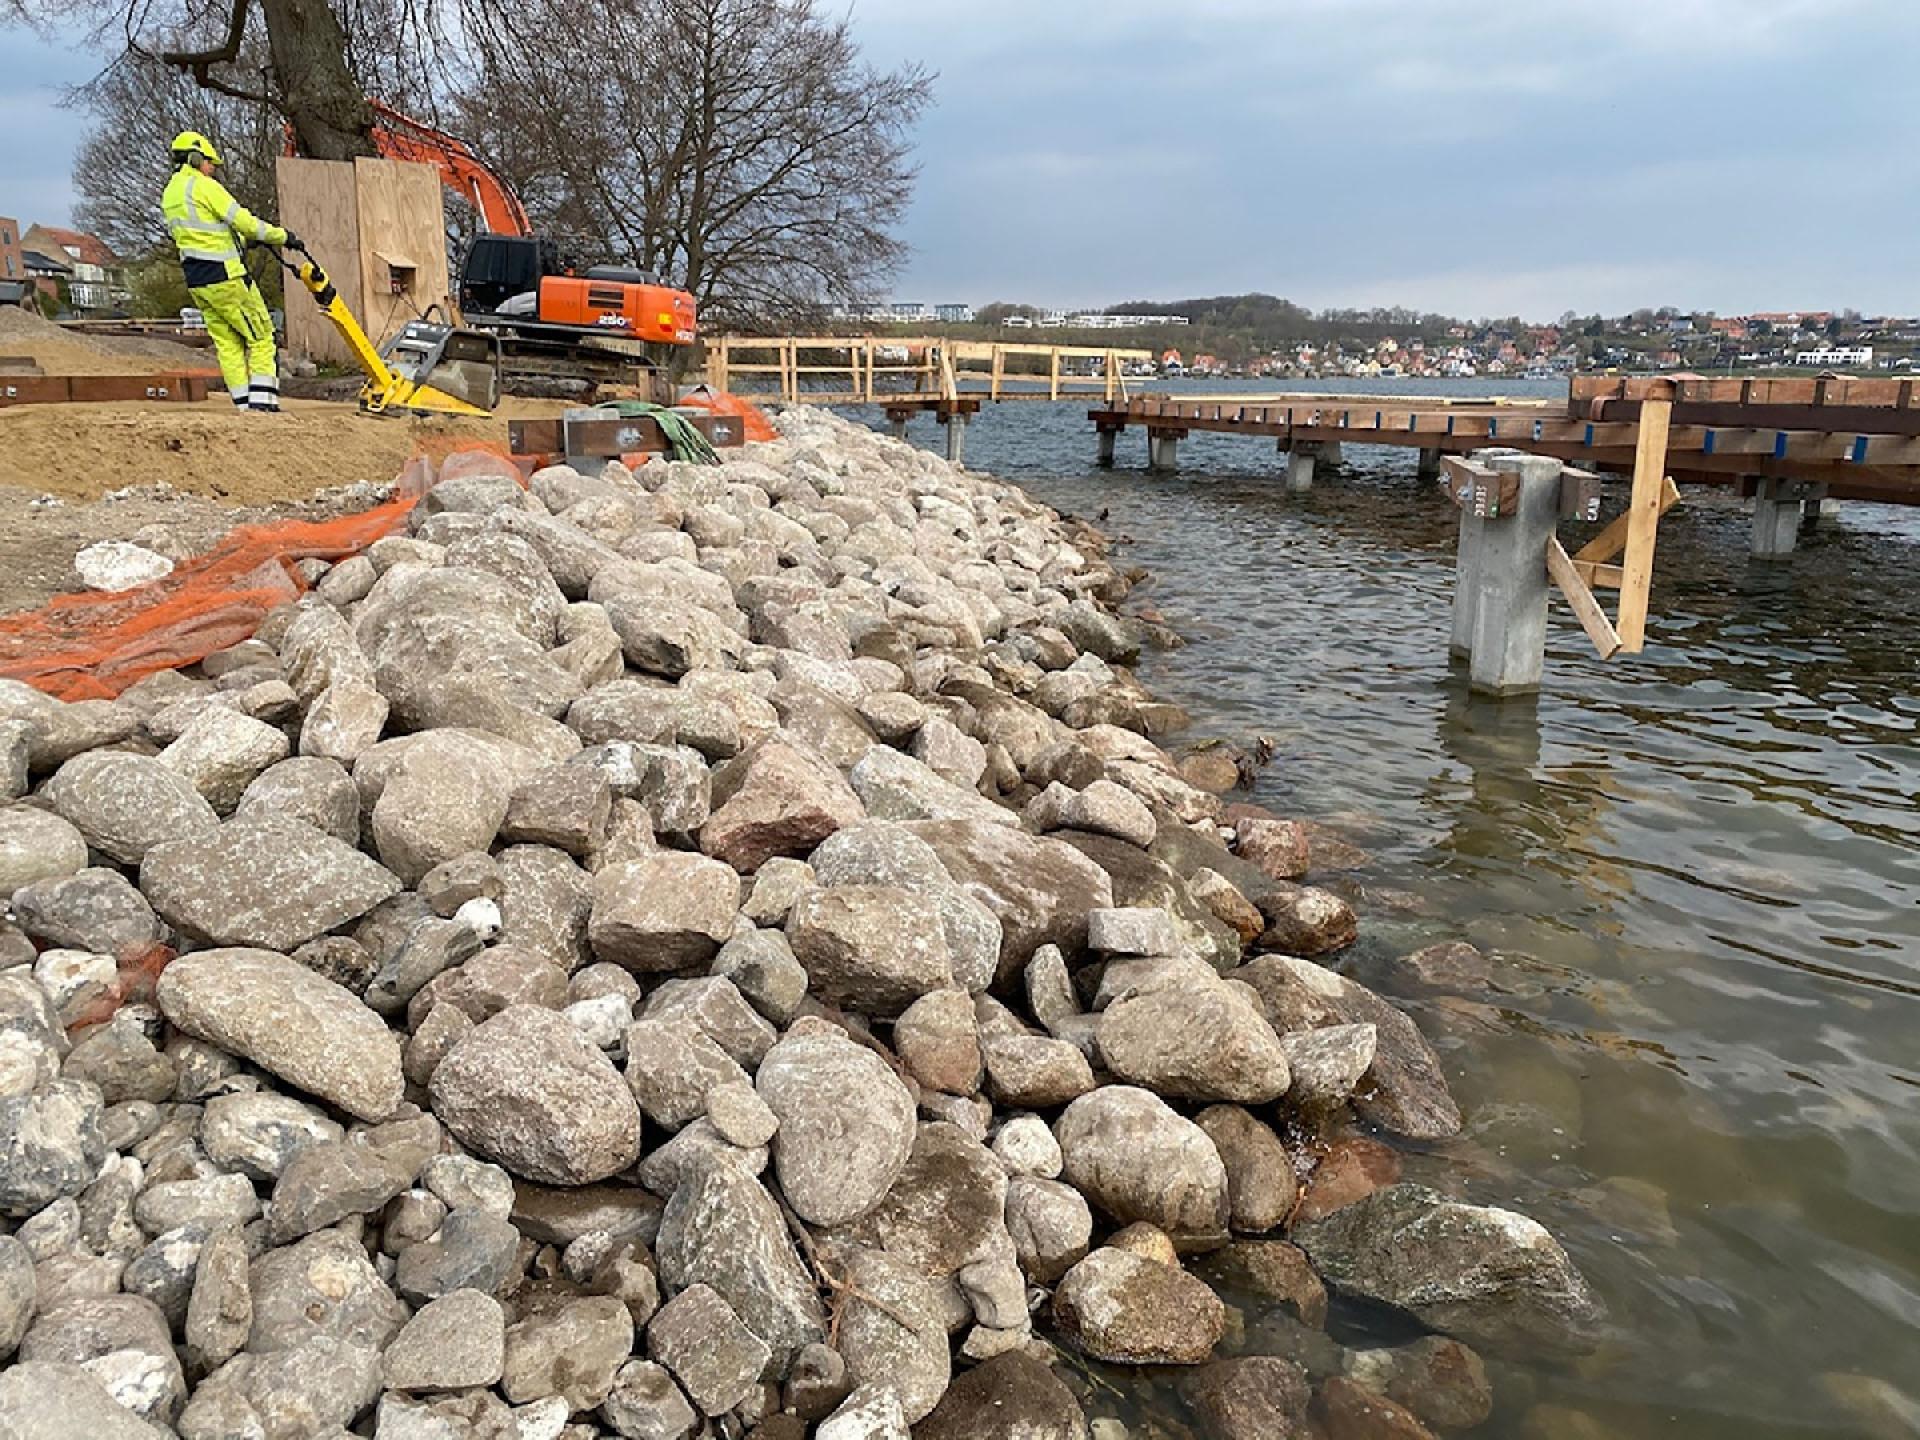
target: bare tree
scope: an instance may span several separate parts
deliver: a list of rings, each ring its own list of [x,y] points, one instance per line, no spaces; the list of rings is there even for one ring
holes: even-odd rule
[[[182,129],[195,129],[216,137],[225,163],[221,178],[241,202],[258,213],[272,214],[275,209],[274,158],[284,145],[279,117],[269,108],[199,87],[187,73],[149,58],[128,53],[81,89],[75,100],[92,114],[93,122],[76,155],[73,176],[77,196],[76,219],[122,256],[135,257],[157,247],[172,252],[157,201],[170,172],[169,141]]]
[[[353,8],[360,0],[322,0],[80,0],[78,6],[58,0],[3,0],[10,12],[34,24],[71,24],[77,15],[93,22],[96,41],[117,57],[156,62],[190,77],[198,87],[225,97],[271,109],[289,125],[303,154],[328,160],[375,153],[370,136],[374,121],[351,37],[371,37],[379,50],[390,39],[379,27],[358,25]],[[368,0],[385,10],[387,0]]]
[[[822,297],[847,298],[869,290],[896,267],[904,250],[893,234],[914,180],[908,132],[931,95],[931,78],[919,66],[880,70],[862,59],[846,20],[823,17],[812,0],[613,0],[586,8],[567,0],[529,0],[516,6],[474,6],[466,21],[476,71],[459,108],[466,128],[520,190],[539,220],[555,230],[605,237],[726,319],[766,319]]]

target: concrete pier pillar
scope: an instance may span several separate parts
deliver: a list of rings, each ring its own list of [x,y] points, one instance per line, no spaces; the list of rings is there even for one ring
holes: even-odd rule
[[[1324,466],[1339,465],[1344,463],[1343,443],[1338,441],[1321,442],[1319,449],[1319,463]]]
[[[905,414],[897,413],[889,413],[889,429],[893,438],[905,442],[908,438],[908,419]]]
[[[1485,463],[1498,472],[1518,474],[1519,498],[1513,513],[1480,520],[1470,512],[1463,514],[1462,553],[1470,558],[1471,573],[1457,576],[1456,601],[1461,590],[1470,590],[1469,658],[1470,690],[1497,697],[1538,691],[1544,666],[1549,581],[1546,565],[1546,542],[1557,527],[1562,463],[1549,457],[1505,454],[1487,458]],[[1478,533],[1468,540],[1468,527],[1478,526]],[[1456,602],[1455,625],[1457,634],[1461,618]]]
[[[1420,480],[1437,480],[1440,475],[1442,466],[1442,451],[1436,447],[1421,447],[1418,451],[1416,478]]]
[[[1321,442],[1295,441],[1288,453],[1286,488],[1289,493],[1306,493],[1312,489],[1316,466],[1324,448]]]
[[[953,465],[961,467],[964,463],[965,439],[968,419],[964,413],[955,413],[947,418],[946,459]]]
[[[1102,429],[1097,432],[1097,464],[1101,469],[1112,469],[1115,462],[1115,450],[1117,431],[1110,429]]]
[[[1148,430],[1148,470],[1156,472],[1172,472],[1178,469],[1177,457],[1179,437],[1175,432]]]
[[[1752,527],[1751,554],[1758,559],[1779,559],[1791,555],[1796,545],[1802,517],[1801,510],[1804,488],[1799,482],[1771,477],[1760,478],[1756,492]]]
[[[1813,483],[1808,486],[1803,506],[1802,525],[1802,534],[1810,534],[1816,531],[1825,512],[1824,507],[1829,504],[1829,486],[1824,483]]]

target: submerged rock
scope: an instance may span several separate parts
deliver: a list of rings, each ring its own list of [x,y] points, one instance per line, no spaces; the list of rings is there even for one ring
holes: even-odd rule
[[[1540,1224],[1514,1212],[1453,1202],[1424,1187],[1404,1183],[1375,1193],[1318,1221],[1297,1226],[1292,1236],[1334,1289],[1405,1310],[1430,1327],[1498,1352],[1522,1356],[1544,1352],[1583,1353],[1594,1348],[1604,1310],[1562,1248]]]

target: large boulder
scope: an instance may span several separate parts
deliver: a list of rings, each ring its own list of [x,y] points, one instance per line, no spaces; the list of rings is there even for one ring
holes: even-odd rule
[[[459,1141],[518,1175],[549,1184],[580,1185],[603,1179],[629,1167],[640,1153],[640,1114],[632,1093],[612,1063],[557,1011],[517,1004],[503,1010],[460,1039],[433,1072],[430,1087],[435,1113]]]
[[[1408,1015],[1353,980],[1298,956],[1262,955],[1234,974],[1257,991],[1276,1029],[1282,1032],[1336,1026],[1369,1025],[1374,1029],[1374,1056],[1354,1097],[1354,1108],[1362,1117],[1389,1130],[1418,1139],[1443,1139],[1459,1133],[1461,1118],[1436,1054]]]
[[[852,767],[848,778],[869,813],[876,818],[898,821],[946,821],[969,822],[1019,829],[1019,816],[982,797],[977,791],[954,783],[923,762],[890,747],[875,745]]]
[[[1292,1236],[1330,1286],[1345,1293],[1399,1308],[1430,1327],[1494,1351],[1522,1358],[1547,1352],[1577,1355],[1593,1349],[1604,1309],[1559,1243],[1539,1223],[1512,1211],[1458,1203],[1416,1184],[1400,1184],[1378,1191],[1315,1222],[1298,1226]]]
[[[164,1440],[169,1433],[119,1404],[99,1378],[77,1364],[39,1361],[15,1364],[0,1373],[0,1435],[7,1440]]]
[[[915,1106],[908,1089],[880,1057],[822,1021],[798,1024],[764,1056],[756,1077],[756,1089],[781,1122],[772,1142],[772,1156],[781,1188],[796,1213],[811,1224],[830,1227],[859,1218],[879,1204],[907,1164],[915,1139]]]
[[[264,949],[226,948],[196,952],[177,959],[162,972],[155,994],[162,1013],[177,1029],[249,1060],[291,1084],[331,1102],[365,1120],[380,1122],[390,1116],[402,1098],[401,1041],[374,1012],[352,993],[285,956]]]
[[[955,883],[980,902],[1002,923],[1002,940],[995,984],[1004,984],[1020,973],[1041,945],[1056,944],[1071,962],[1085,955],[1088,911],[1114,905],[1113,886],[1105,871],[1070,846],[1056,839],[1031,836],[1018,828],[969,820],[941,820],[909,824],[908,830],[928,843]]]
[[[106,1156],[100,1091],[83,1081],[56,1079],[26,1094],[0,1101],[0,1214],[18,1218],[34,1215],[56,1200],[80,1194],[94,1178]]]
[[[1225,982],[1189,986],[1172,985],[1115,1001],[1101,1014],[1097,1041],[1102,1059],[1114,1076],[1168,1097],[1258,1105],[1272,1101],[1285,1092],[1290,1082],[1289,1068],[1278,1037],[1247,993]]]
[[[707,857],[676,852],[663,852],[602,869],[594,878],[588,936],[594,956],[640,973],[668,972],[706,965],[733,932],[740,899],[740,876],[731,866]]]
[[[489,849],[507,812],[514,784],[487,756],[456,734],[430,730],[409,743],[372,808],[370,822],[373,841],[382,862],[411,885],[440,863],[462,854]]]
[[[832,833],[865,817],[865,808],[837,769],[820,757],[777,734],[767,737],[714,771],[711,782],[711,813],[699,833],[701,851],[728,863],[742,873],[752,873],[774,856],[804,857]]]
[[[10,805],[0,809],[0,902],[9,899],[15,891],[36,881],[74,875],[87,866],[88,851],[87,841],[76,827],[56,814],[27,805]]]
[[[846,1276],[856,1290],[840,1316],[839,1347],[846,1360],[848,1377],[858,1386],[870,1385],[893,1390],[910,1425],[929,1414],[946,1390],[951,1376],[951,1357],[943,1309],[935,1282],[913,1266],[880,1251],[856,1250],[842,1258]],[[878,1304],[860,1299],[870,1295]]]
[[[1225,1331],[1225,1307],[1205,1284],[1179,1268],[1123,1250],[1107,1247],[1094,1251],[1065,1274],[1054,1294],[1051,1310],[1055,1324],[1089,1356],[1112,1364],[1204,1364]]]
[[[266,812],[230,820],[216,831],[158,844],[149,850],[140,868],[141,888],[160,915],[186,935],[213,945],[257,947],[285,952],[360,918],[402,888],[400,878],[350,845],[299,820]]]
[[[915,1429],[915,1440],[1085,1440],[1088,1422],[1072,1390],[1054,1374],[1048,1365],[1023,1349],[1002,1353],[955,1377],[935,1409]]]
[[[742,1167],[722,1160],[693,1167],[676,1187],[660,1220],[655,1250],[662,1282],[675,1292],[700,1283],[711,1287],[770,1349],[774,1366],[783,1371],[795,1351],[826,1338],[826,1321],[813,1280],[802,1263],[778,1206],[759,1181]]]
[[[1217,970],[1226,970],[1239,962],[1241,948],[1238,934],[1193,894],[1186,880],[1173,868],[1137,846],[1109,835],[1065,830],[1054,838],[1078,850],[1109,874],[1115,906],[1164,911],[1172,917],[1175,946],[1199,954]]]
[[[1227,1172],[1213,1143],[1199,1127],[1179,1115],[1152,1093],[1132,1086],[1104,1086],[1074,1100],[1055,1123],[1054,1132],[1062,1152],[1064,1179],[1120,1225],[1143,1220],[1164,1230],[1180,1244],[1202,1247],[1225,1239],[1230,1215]]]
[[[122,864],[138,864],[152,847],[163,842],[212,831],[219,825],[217,814],[189,779],[152,758],[121,751],[100,750],[81,753],[66,761],[42,789],[41,796],[51,809],[76,827],[91,846]]]
[[[876,1016],[896,1015],[928,992],[949,988],[954,982],[950,955],[937,909],[928,899],[911,890],[884,885],[845,885],[804,891],[792,907],[785,931],[794,955],[807,972],[810,991],[828,1003]]]

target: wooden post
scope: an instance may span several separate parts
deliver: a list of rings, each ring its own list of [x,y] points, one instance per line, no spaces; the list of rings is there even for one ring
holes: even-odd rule
[[[1059,400],[1060,388],[1060,350],[1056,347],[1051,352],[1049,358],[1049,399],[1055,401]]]
[[[708,380],[715,390],[724,391],[729,390],[729,337],[722,335],[709,342],[708,357]]]
[[[875,395],[874,382],[874,364],[875,346],[871,337],[867,337],[861,342],[864,359],[865,379],[864,388],[866,403],[873,403]]]
[[[1664,486],[1667,449],[1673,404],[1671,384],[1665,397],[1644,399],[1640,413],[1616,631],[1623,651],[1635,654],[1643,650],[1655,544]]]
[[[995,343],[992,348],[990,359],[990,398],[996,402],[1000,399],[1004,372],[1004,351],[1001,344]]]

